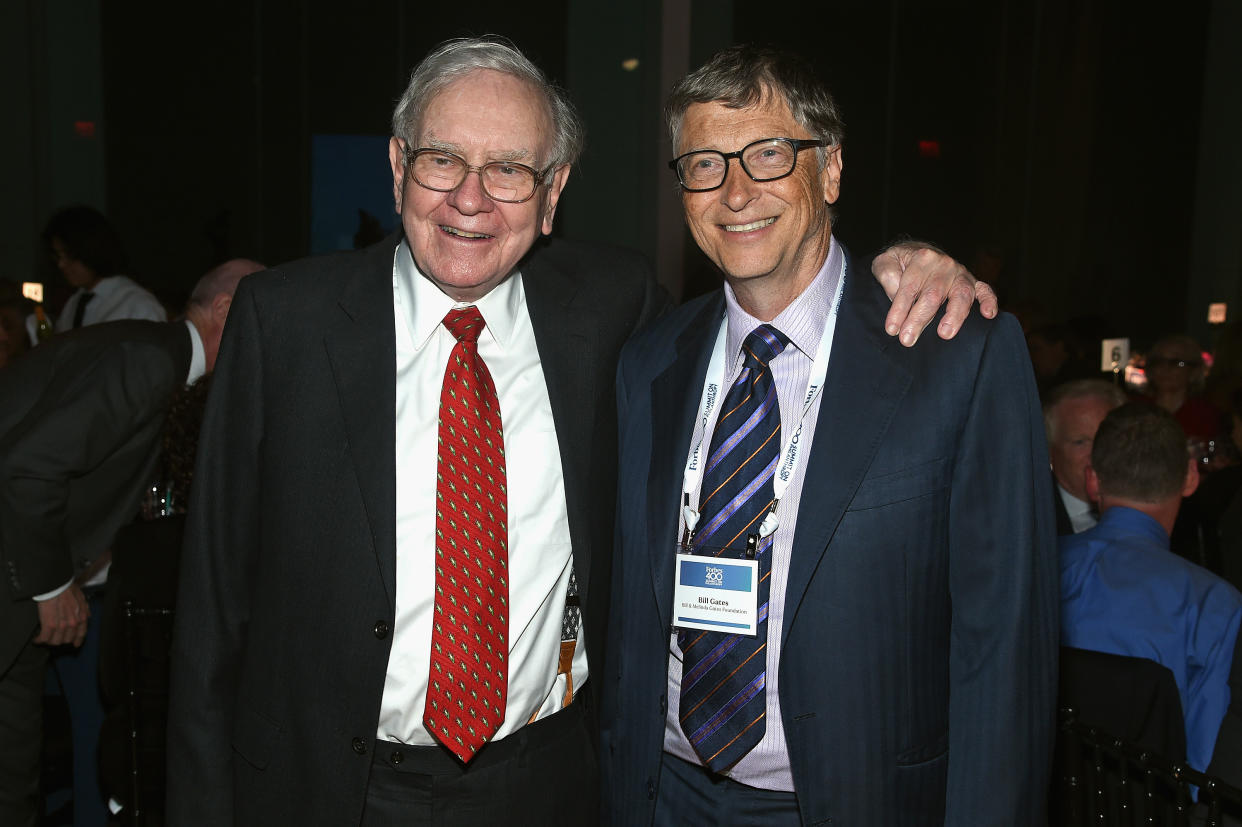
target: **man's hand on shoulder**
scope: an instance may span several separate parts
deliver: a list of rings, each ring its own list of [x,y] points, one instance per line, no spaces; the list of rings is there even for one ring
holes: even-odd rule
[[[888,335],[899,335],[899,342],[908,347],[914,345],[919,336],[934,317],[941,304],[947,305],[937,331],[942,339],[951,339],[956,335],[976,299],[979,303],[981,314],[988,318],[994,318],[999,310],[995,293],[989,285],[974,278],[968,270],[951,257],[929,245],[917,242],[908,242],[891,246],[872,261],[872,273],[893,302],[884,324]]]
[[[79,648],[85,638],[90,611],[82,591],[75,582],[67,589],[58,595],[47,600],[37,602],[40,628],[33,643],[54,646],[70,644]]]

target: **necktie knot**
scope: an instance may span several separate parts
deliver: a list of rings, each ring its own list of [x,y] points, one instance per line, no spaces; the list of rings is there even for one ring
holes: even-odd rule
[[[764,324],[754,329],[743,342],[743,356],[746,368],[766,367],[772,359],[781,353],[791,340],[770,324]]]
[[[476,306],[470,306],[465,308],[451,310],[444,318],[443,323],[458,342],[476,343],[486,325],[486,323]]]

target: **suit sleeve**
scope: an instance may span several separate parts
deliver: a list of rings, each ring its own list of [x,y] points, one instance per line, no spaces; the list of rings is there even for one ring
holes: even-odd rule
[[[1058,647],[1058,585],[1053,513],[1048,478],[1048,458],[1040,412],[1028,356],[1016,322],[1006,314],[993,326],[983,349],[968,414],[955,461],[950,504],[950,597],[951,601],[949,770],[945,824],[962,826],[1044,824],[1045,799],[1055,727],[1056,670]]]
[[[167,815],[170,824],[233,824],[232,742],[237,690],[246,627],[251,613],[250,577],[259,549],[260,516],[259,487],[262,471],[259,456],[263,431],[264,376],[260,318],[253,293],[243,280],[231,306],[200,437],[182,560],[172,654],[167,763]]]
[[[31,362],[31,366],[56,371],[34,408],[0,441],[0,538],[15,598],[27,598],[52,591],[66,584],[75,574],[66,522],[73,480],[98,467],[163,414],[176,382],[174,363],[163,354],[136,346],[103,348],[100,360],[62,359],[53,364]],[[116,492],[117,506],[127,500],[125,492]]]

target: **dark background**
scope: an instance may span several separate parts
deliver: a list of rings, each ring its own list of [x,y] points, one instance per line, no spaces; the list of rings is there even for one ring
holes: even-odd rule
[[[588,120],[588,150],[572,178],[558,217],[558,233],[639,247],[655,261],[666,285],[688,295],[715,285],[716,277],[682,229],[658,106],[671,83],[722,45],[747,40],[788,46],[812,59],[837,96],[846,119],[845,172],[835,231],[856,254],[869,254],[902,234],[932,240],[996,284],[1003,304],[1031,325],[1088,317],[1099,335],[1132,336],[1139,347],[1159,334],[1187,329],[1209,345],[1215,332],[1205,321],[1208,301],[1239,303],[1242,162],[1232,145],[1242,125],[1242,3],[1195,0],[1157,7],[1111,0],[841,0],[829,3],[739,3],[711,0],[443,4],[258,0],[193,7],[83,0],[23,0],[0,10],[0,105],[14,114],[14,126],[0,142],[9,169],[0,173],[0,277],[46,280],[55,297],[64,293],[37,235],[55,207],[82,201],[103,209],[120,229],[132,256],[131,273],[176,304],[206,268],[229,255],[249,255],[273,265],[352,238],[353,227],[326,232],[326,203],[351,216],[358,206],[391,203],[386,155],[370,159],[371,147],[383,146],[393,104],[420,57],[447,36],[505,34],[568,90]],[[349,164],[323,153],[328,147],[356,149]],[[395,227],[390,210],[375,218]]]

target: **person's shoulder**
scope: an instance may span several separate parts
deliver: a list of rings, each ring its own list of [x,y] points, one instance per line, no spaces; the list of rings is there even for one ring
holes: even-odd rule
[[[570,292],[586,307],[595,306],[605,313],[609,307],[619,312],[628,307],[640,308],[659,292],[652,267],[646,257],[638,251],[621,246],[544,237],[535,244],[518,266],[524,282],[541,286],[560,294]]]
[[[958,360],[972,353],[981,354],[985,348],[998,344],[1016,349],[1025,357],[1025,337],[1018,321],[1012,314],[1002,311],[993,319],[985,318],[974,305],[955,336],[947,341],[935,332],[946,310],[942,304],[913,347],[904,347],[884,330],[884,321],[892,302],[881,285],[872,275],[868,265],[869,260],[853,256],[846,249],[847,267],[843,308],[843,315],[848,312],[860,320],[863,329],[884,343],[885,349],[901,360],[920,361],[927,358],[947,357]]]
[[[577,278],[602,280],[608,278],[624,277],[643,279],[650,277],[653,272],[649,261],[644,255],[636,250],[622,246],[597,242],[578,241],[552,237],[543,237],[533,246],[520,266],[524,271],[533,267],[536,271],[544,267],[555,269]]]
[[[374,266],[386,263],[389,271],[399,237],[391,237],[362,249],[323,252],[291,260],[247,276],[240,284],[293,285],[299,287],[312,287],[314,284],[302,284],[298,282],[318,282],[324,279],[343,278],[363,266]]]
[[[623,358],[632,362],[649,362],[666,350],[692,328],[711,326],[713,319],[717,324],[723,319],[724,307],[724,298],[721,290],[716,290],[685,302],[647,323],[632,335],[623,351]],[[714,329],[704,333],[709,339],[715,333]]]
[[[238,285],[239,296],[251,292],[261,301],[274,301],[303,308],[339,295],[347,282],[357,279],[373,279],[377,283],[391,276],[393,256],[400,236],[395,234],[375,244],[356,250],[334,251],[316,254],[285,262],[247,276]]]

